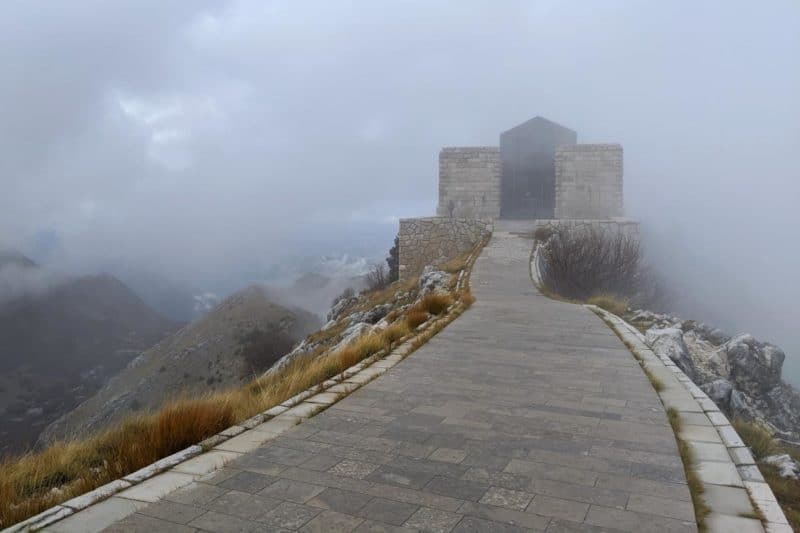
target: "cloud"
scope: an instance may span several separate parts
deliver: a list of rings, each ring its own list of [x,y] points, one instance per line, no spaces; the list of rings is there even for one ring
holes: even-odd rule
[[[34,253],[41,245],[40,235],[56,235],[57,245],[48,245],[46,260],[76,271],[111,265],[141,265],[202,287],[227,279],[230,285],[307,254],[356,254],[379,258],[391,244],[396,217],[433,213],[436,200],[437,152],[442,145],[497,144],[498,133],[538,113],[579,131],[579,142],[619,142],[624,145],[627,204],[631,215],[642,219],[652,237],[651,253],[699,294],[705,294],[712,316],[772,338],[800,352],[800,341],[784,320],[800,297],[795,279],[800,263],[794,232],[800,223],[796,205],[800,190],[795,151],[800,144],[800,70],[794,50],[800,49],[800,6],[789,0],[769,4],[713,1],[700,4],[607,2],[587,8],[583,2],[414,1],[398,3],[125,0],[112,3],[96,0],[74,4],[34,0],[5,3],[0,18],[0,243]],[[742,286],[753,294],[746,313],[718,297],[725,293],[735,302]]]

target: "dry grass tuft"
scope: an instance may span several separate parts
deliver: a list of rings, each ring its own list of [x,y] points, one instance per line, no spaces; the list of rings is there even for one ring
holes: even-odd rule
[[[415,292],[418,284],[418,278],[413,278],[402,281],[398,281],[383,289],[368,292],[363,294],[363,300],[360,300],[357,305],[354,305],[352,309],[347,309],[347,312],[364,311],[372,308],[376,306],[391,302],[398,292]]]
[[[756,459],[761,459],[767,456],[777,453],[779,448],[773,439],[772,434],[763,426],[757,423],[749,422],[739,419],[734,419],[733,425],[739,435],[750,448],[753,454]]]
[[[153,420],[149,425],[145,441],[150,452],[157,457],[152,461],[169,454],[192,445],[230,426],[235,424],[234,411],[229,402],[218,402],[216,398],[197,398],[177,401],[166,406],[156,413]]]
[[[771,488],[794,531],[800,531],[800,482],[798,481],[781,477],[776,466],[761,463],[759,467],[767,482]]]
[[[326,329],[316,331],[307,337],[309,343],[325,343],[333,339],[335,339],[346,329],[349,324],[348,320],[340,320],[332,326]]]
[[[675,408],[671,407],[667,409],[667,413],[668,419],[675,434],[678,435],[682,431],[683,423],[679,413]]]
[[[469,289],[464,289],[466,290],[462,290],[458,297],[458,301],[464,304],[465,307],[468,308],[476,301],[476,299]]]
[[[627,311],[629,307],[629,301],[626,299],[610,293],[602,293],[593,296],[587,300],[587,304],[592,304],[618,316],[623,316]]]
[[[406,322],[409,328],[413,330],[428,320],[429,315],[426,311],[411,309],[408,313],[406,317]]]
[[[467,267],[467,263],[469,259],[472,252],[467,252],[439,265],[438,268],[443,271],[448,273],[453,274],[457,273]]]
[[[231,405],[211,397],[173,401],[155,414],[131,417],[116,427],[83,441],[59,442],[41,452],[5,460],[0,467],[0,527],[6,527],[70,498],[84,493],[110,481],[128,474],[157,460],[185,448],[221,431],[235,422]],[[53,487],[59,487],[60,491],[53,491]]]
[[[433,315],[440,315],[446,311],[449,306],[453,303],[453,298],[450,294],[440,293],[428,293],[421,299],[415,307],[417,310],[424,311]]]
[[[648,378],[652,385],[655,391],[659,393],[665,389],[665,384],[658,378],[654,375],[652,373],[649,369],[643,367],[643,371]]]
[[[703,533],[707,531],[706,517],[712,512],[701,495],[705,492],[705,488],[696,471],[696,459],[690,447],[684,440],[678,439],[678,449],[684,465],[684,469],[694,508],[695,516],[699,532]]]
[[[371,333],[361,337],[349,346],[345,348],[345,350],[349,349],[356,352],[359,361],[376,354],[387,347],[389,344],[386,339],[382,334],[375,333]]]
[[[386,328],[381,334],[386,345],[390,345],[401,339],[410,333],[410,329],[409,324],[405,321],[397,321]]]
[[[707,531],[706,518],[710,513],[710,509],[706,504],[702,496],[705,490],[703,484],[696,471],[696,459],[689,445],[684,440],[679,437],[683,424],[683,422],[678,411],[672,407],[666,410],[669,421],[673,429],[682,461],[694,508],[696,521],[698,526],[698,531],[702,533]]]

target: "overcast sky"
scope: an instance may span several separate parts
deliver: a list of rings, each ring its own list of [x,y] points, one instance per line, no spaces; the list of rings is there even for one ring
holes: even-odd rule
[[[800,170],[800,4],[795,0],[759,2],[417,1],[400,2],[131,0],[107,1],[3,0],[0,17],[0,243],[76,269],[120,262],[199,281],[237,270],[255,271],[330,241],[347,251],[382,253],[389,245],[399,216],[432,214],[436,202],[438,149],[444,145],[496,144],[499,132],[538,114],[577,130],[580,142],[621,142],[625,149],[626,210],[644,222],[650,252],[684,280],[712,317],[733,328],[750,328],[800,352],[797,329],[800,261]]]

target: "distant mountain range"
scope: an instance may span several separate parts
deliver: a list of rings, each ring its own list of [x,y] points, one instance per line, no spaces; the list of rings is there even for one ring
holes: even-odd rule
[[[340,258],[321,257],[304,265],[320,274],[287,269],[283,274],[292,284],[252,286],[221,301],[214,290],[205,290],[155,274],[132,270],[115,270],[126,282],[108,274],[73,277],[54,273],[24,256],[13,252],[0,252],[0,456],[26,450],[38,442],[94,431],[134,411],[154,408],[178,393],[194,394],[239,384],[266,369],[308,333],[318,328],[334,297],[348,287],[363,289],[366,260],[344,256]]]

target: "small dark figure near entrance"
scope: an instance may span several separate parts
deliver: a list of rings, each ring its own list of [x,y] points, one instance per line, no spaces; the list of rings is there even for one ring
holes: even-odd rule
[[[453,218],[455,207],[455,202],[451,199],[448,204],[448,209],[449,217],[452,218]]]

